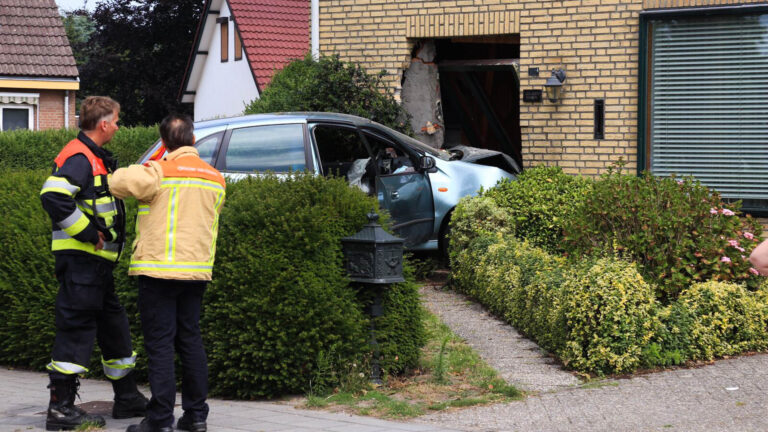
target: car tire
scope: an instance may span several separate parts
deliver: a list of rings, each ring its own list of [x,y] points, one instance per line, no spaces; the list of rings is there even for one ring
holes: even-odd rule
[[[438,245],[439,257],[441,261],[445,267],[450,268],[449,249],[449,239],[451,230],[450,225],[450,219],[452,215],[452,212],[447,215],[445,220],[443,222],[442,227],[439,234],[438,241]]]

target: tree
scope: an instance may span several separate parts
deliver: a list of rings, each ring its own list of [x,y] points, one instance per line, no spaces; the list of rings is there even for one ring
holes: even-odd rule
[[[86,53],[86,49],[90,38],[96,27],[90,15],[86,9],[79,9],[65,12],[62,18],[66,34],[70,42],[77,66],[79,67],[88,62],[88,57]]]
[[[182,81],[189,53],[194,42],[195,32],[203,9],[203,0],[107,0],[98,4],[91,17],[95,28],[81,54],[86,61],[79,67],[81,83],[81,95],[107,95],[119,101],[122,107],[122,123],[126,125],[147,125],[157,123],[171,111],[187,111],[177,100],[178,90]]]
[[[384,71],[374,75],[369,74],[358,64],[341,61],[338,55],[322,56],[316,60],[309,54],[303,59],[295,60],[276,73],[259,98],[251,102],[246,109],[246,114],[294,111],[318,111],[344,113],[365,117],[407,134],[411,133],[408,114],[382,82]]]

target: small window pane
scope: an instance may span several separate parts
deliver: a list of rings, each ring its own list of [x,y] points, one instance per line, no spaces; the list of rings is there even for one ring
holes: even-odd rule
[[[209,164],[213,164],[213,159],[219,144],[221,135],[215,135],[208,137],[204,138],[196,143],[196,147],[198,151],[200,158]]]
[[[265,171],[284,172],[301,170],[305,169],[305,159],[303,126],[299,124],[260,126],[234,130],[231,136],[226,155],[226,169],[230,171]]]
[[[29,109],[3,108],[3,118],[2,131],[8,131],[18,129],[29,129]]]
[[[235,40],[234,53],[235,61],[242,60],[243,56],[243,51],[242,42],[240,34],[240,33],[236,28],[235,33]]]
[[[221,21],[221,47],[220,45],[221,51],[221,62],[228,62],[228,30],[229,24],[226,18]]]

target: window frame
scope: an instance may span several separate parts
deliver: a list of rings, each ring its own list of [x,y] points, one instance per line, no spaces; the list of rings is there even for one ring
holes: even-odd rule
[[[241,37],[240,32],[236,24],[233,27],[234,37],[234,61],[241,61],[243,58],[243,51],[244,51]]]
[[[32,105],[22,104],[0,104],[0,131],[5,131],[3,127],[4,115],[5,109],[24,109],[28,111],[28,126],[26,130],[35,130],[34,125],[34,110]]]
[[[650,69],[652,64],[651,53],[652,48],[650,28],[651,21],[662,19],[668,20],[692,18],[706,16],[743,15],[768,14],[768,5],[737,5],[733,6],[699,7],[693,8],[641,11],[639,19],[638,94],[638,115],[637,132],[638,139],[636,173],[639,177],[646,171],[650,172],[650,165],[651,161],[650,146],[651,135],[650,131],[651,91],[650,81],[651,77]],[[768,207],[742,207],[743,212],[761,216],[768,216]]]

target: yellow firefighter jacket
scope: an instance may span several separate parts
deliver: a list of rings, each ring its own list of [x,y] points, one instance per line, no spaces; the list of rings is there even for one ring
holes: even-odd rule
[[[151,161],[143,165],[136,165],[116,170],[109,181],[111,193],[118,198],[133,196],[139,201],[136,236],[129,268],[129,275],[141,275],[163,279],[190,280],[211,280],[216,244],[219,217],[225,197],[225,182],[223,176],[214,168],[200,159],[195,147],[185,146],[170,153],[161,161]]]

